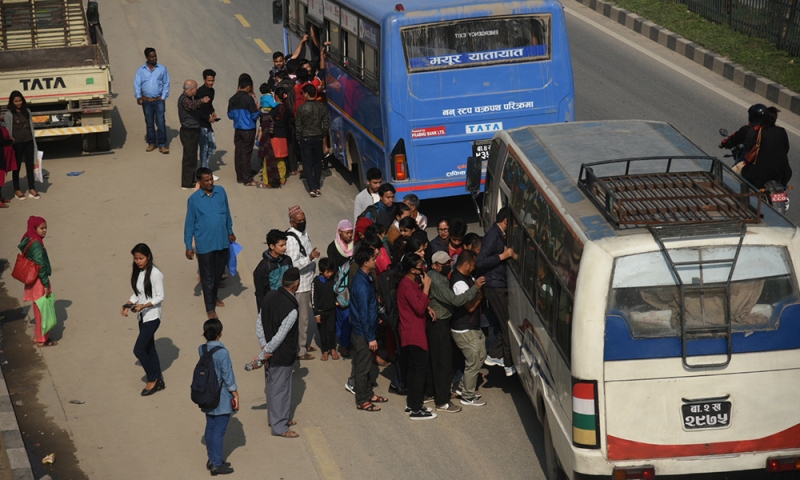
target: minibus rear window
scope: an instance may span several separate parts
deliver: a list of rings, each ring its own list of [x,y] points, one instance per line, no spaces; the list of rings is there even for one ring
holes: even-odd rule
[[[620,315],[625,319],[633,338],[644,338],[680,336],[680,297],[677,279],[667,263],[662,252],[658,251],[621,257],[616,260],[609,303],[611,315]],[[781,308],[798,297],[786,248],[777,246],[742,246],[730,286],[730,313],[733,331],[746,332],[776,329]],[[686,292],[683,304],[687,327],[724,325],[726,320],[727,300],[723,287],[727,279],[732,265],[728,262],[699,266],[677,267],[684,285],[698,284],[709,285],[705,290]],[[714,246],[710,247],[676,249],[670,252],[676,262],[730,258],[736,246]]]
[[[550,29],[551,17],[547,15],[529,15],[500,18],[487,18],[452,21],[405,28],[401,31],[408,70],[410,72],[470,67],[490,64],[511,63],[549,59],[550,53]]]

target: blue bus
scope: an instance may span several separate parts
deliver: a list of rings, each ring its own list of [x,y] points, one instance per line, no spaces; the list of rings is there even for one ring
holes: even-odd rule
[[[282,0],[285,51],[292,52],[304,34],[311,31],[318,44],[331,41],[327,54],[327,98],[331,115],[332,146],[336,155],[348,169],[358,172],[359,185],[363,188],[367,168],[376,167],[384,172],[384,179],[393,183],[400,195],[414,192],[422,199],[465,194],[466,158],[473,155],[487,159],[491,138],[496,131],[532,124],[574,121],[574,90],[571,60],[563,11],[560,1],[431,0]]]

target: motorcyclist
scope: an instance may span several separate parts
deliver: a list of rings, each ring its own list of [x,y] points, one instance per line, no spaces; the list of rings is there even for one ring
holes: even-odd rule
[[[757,141],[759,131],[761,131],[761,141],[759,153],[755,162],[745,166],[742,171],[742,176],[760,190],[769,181],[774,180],[786,187],[792,175],[792,171],[788,159],[789,143],[786,131],[781,127],[775,126],[779,110],[774,107],[767,107],[762,104],[755,104],[748,109],[748,124],[742,127],[738,131],[721,142],[720,148],[735,148],[739,143],[743,145],[742,155],[750,151]],[[737,162],[744,158],[737,158]]]

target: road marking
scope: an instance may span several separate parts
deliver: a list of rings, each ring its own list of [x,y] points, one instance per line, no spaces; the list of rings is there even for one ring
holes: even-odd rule
[[[272,53],[272,51],[263,40],[262,40],[258,38],[254,39],[255,43],[261,48],[264,53]]]
[[[678,73],[679,73],[714,92],[727,99],[747,109],[751,106],[750,103],[744,101],[732,94],[714,85],[681,67],[669,61],[614,32],[595,21],[584,16],[571,8],[563,7],[566,12],[625,44]],[[792,127],[784,122],[781,126],[796,136],[800,136],[800,130]]]
[[[235,17],[239,20],[242,25],[242,26],[247,28],[251,26],[250,25],[244,17],[240,14],[235,14]]]
[[[224,2],[222,3],[228,4],[232,3],[229,1],[231,0],[221,0]]]
[[[340,470],[330,450],[321,430],[318,426],[310,426],[302,429],[303,436],[306,438],[306,442],[314,465],[320,478],[328,480],[343,480]]]

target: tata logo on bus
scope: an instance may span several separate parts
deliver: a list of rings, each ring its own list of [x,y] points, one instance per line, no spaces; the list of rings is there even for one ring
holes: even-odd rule
[[[492,123],[474,124],[470,125],[466,125],[466,133],[468,134],[483,133],[503,130],[503,122],[490,122]]]
[[[22,79],[18,80],[22,83],[24,91],[43,90],[48,89],[67,88],[62,77],[44,77],[42,78]]]

